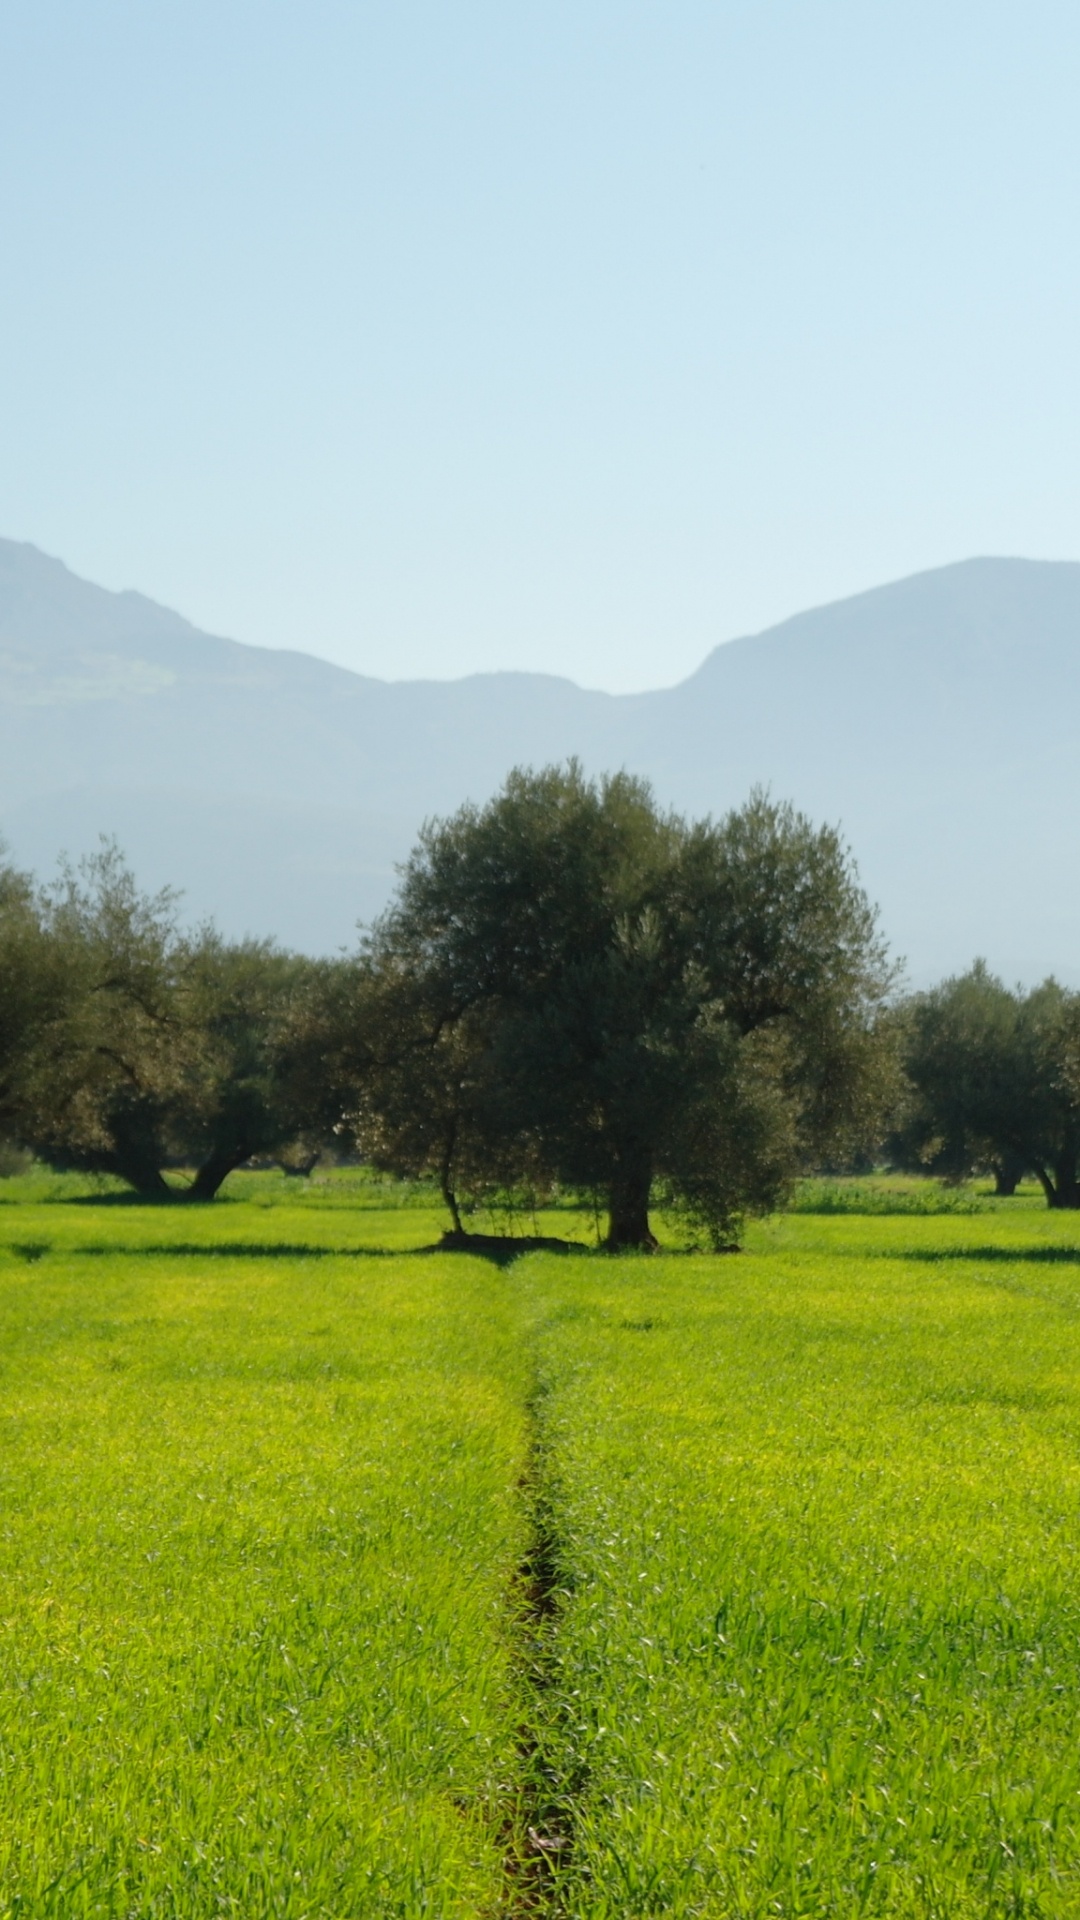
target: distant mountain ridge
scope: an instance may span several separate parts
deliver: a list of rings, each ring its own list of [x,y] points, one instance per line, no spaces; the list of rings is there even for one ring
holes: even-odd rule
[[[845,829],[890,938],[919,979],[965,964],[979,951],[1008,976],[1080,978],[1080,908],[1074,876],[1080,781],[1080,564],[1002,559],[966,560],[799,615],[764,633],[718,646],[682,685],[649,694],[610,696],[544,674],[491,673],[455,681],[379,682],[304,654],[254,647],[206,634],[138,593],[107,593],[31,547],[0,540],[0,823],[18,859],[46,872],[60,847],[81,853],[104,831],[117,835],[145,884],[183,886],[193,915],[211,912],[228,932],[268,932],[311,951],[351,944],[356,923],[381,909],[423,817],[493,793],[510,766],[579,756],[593,772],[624,766],[651,779],[662,802],[696,813],[725,811],[757,783]]]

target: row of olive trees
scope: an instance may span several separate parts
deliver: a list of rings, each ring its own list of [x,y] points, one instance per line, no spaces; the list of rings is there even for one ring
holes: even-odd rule
[[[889,1148],[896,1162],[958,1181],[976,1173],[993,1173],[999,1194],[1012,1194],[1025,1173],[1037,1177],[1052,1208],[1080,1208],[1080,995],[1049,979],[1032,991],[1010,990],[979,961],[970,971],[900,1005],[896,1017],[899,1050],[904,1070],[902,1099]]]
[[[718,1244],[729,1243],[743,1214],[772,1207],[800,1167],[847,1154],[879,1135],[895,1069],[883,1012],[891,978],[873,917],[840,839],[760,795],[717,825],[661,814],[644,785],[623,775],[593,784],[575,767],[512,776],[494,802],[427,827],[404,873],[396,902],[351,958],[315,963],[259,942],[226,943],[212,929],[184,930],[172,895],[145,898],[112,848],[43,892],[10,870],[0,878],[0,1131],[55,1164],[116,1173],[144,1195],[176,1196],[165,1169],[189,1168],[188,1196],[210,1199],[229,1171],[257,1155],[304,1157],[327,1141],[345,1142],[388,1171],[436,1178],[458,1232],[465,1206],[481,1197],[572,1188],[604,1203],[611,1247],[653,1245],[649,1208],[661,1197],[697,1220]]]
[[[717,1245],[732,1244],[744,1216],[776,1206],[798,1171],[888,1149],[895,1161],[954,1179],[990,1167],[1004,1192],[1031,1171],[1054,1206],[1080,1206],[1080,998],[1049,982],[1032,994],[1011,993],[983,969],[901,1002],[870,908],[839,836],[759,794],[720,822],[691,823],[658,810],[646,785],[623,775],[592,783],[573,765],[511,776],[496,800],[425,828],[391,907],[350,958],[321,962],[181,925],[174,895],[142,896],[116,850],[107,848],[47,890],[0,869],[0,1132],[54,1164],[116,1174],[147,1197],[211,1199],[231,1170],[260,1155],[302,1167],[330,1142],[397,1174],[437,1179],[456,1233],[477,1200],[572,1190],[605,1207],[611,1248],[655,1245],[649,1213],[659,1201],[677,1208]]]
[[[301,1148],[306,1131],[324,1125],[303,1061],[302,1032],[321,993],[326,967],[256,941],[228,944],[210,927],[187,933],[179,924],[174,895],[142,896],[116,849],[108,847],[44,891],[10,869],[0,870],[0,1131],[55,1165],[117,1175],[145,1196],[170,1197],[163,1170],[180,1164],[194,1171],[186,1191],[193,1198],[212,1198],[229,1172],[255,1155]]]

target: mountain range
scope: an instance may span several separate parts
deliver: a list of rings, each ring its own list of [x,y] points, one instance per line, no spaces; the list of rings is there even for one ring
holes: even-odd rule
[[[309,654],[254,647],[207,634],[138,593],[104,591],[31,546],[0,540],[0,825],[16,861],[47,874],[60,848],[77,857],[104,833],[117,837],[145,886],[178,885],[193,918],[211,913],[228,934],[268,933],[309,952],[344,948],[387,900],[422,819],[491,795],[510,767],[579,757],[591,772],[625,767],[650,779],[661,802],[692,814],[723,813],[758,783],[843,830],[910,979],[922,983],[982,955],[1009,979],[1080,978],[1080,900],[1075,855],[1080,794],[1080,564],[996,558],[966,560],[803,613],[763,633],[719,645],[686,682],[653,693],[611,696],[542,673],[486,673],[455,681],[385,682],[350,672]]]

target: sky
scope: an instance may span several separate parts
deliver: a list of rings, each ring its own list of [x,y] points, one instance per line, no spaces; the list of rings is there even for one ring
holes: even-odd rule
[[[4,0],[0,34],[0,535],[33,542],[101,585],[139,588],[210,630],[259,644],[303,649],[382,678],[445,677],[504,668],[550,671],[617,692],[678,682],[719,642],[889,579],[978,553],[1080,559],[1080,8],[964,0],[452,0]]]

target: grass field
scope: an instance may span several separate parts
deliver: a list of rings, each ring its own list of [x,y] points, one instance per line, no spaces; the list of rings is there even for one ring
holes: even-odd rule
[[[183,1213],[114,1204],[0,1207],[0,1235],[9,1251],[0,1270],[0,1672],[3,1690],[0,1914],[67,1915],[471,1915],[497,1904],[503,1879],[502,1821],[516,1766],[519,1680],[507,1593],[524,1549],[518,1481],[525,1443],[527,1368],[512,1302],[484,1265],[347,1256],[360,1231],[350,1209],[243,1204]],[[378,1219],[392,1239],[397,1213]]]
[[[1076,1916],[1080,1902],[1080,1220],[1047,1214],[1030,1194],[1006,1203],[884,1183],[806,1189],[803,1210],[760,1225],[740,1256],[526,1257],[505,1270],[468,1257],[416,1253],[442,1230],[424,1195],[344,1178],[319,1186],[248,1174],[212,1209],[151,1209],[50,1176],[0,1182],[0,1915],[341,1920],[355,1916],[803,1916]],[[591,1239],[591,1219],[542,1217],[540,1231]]]

